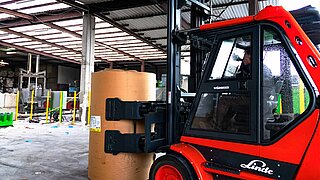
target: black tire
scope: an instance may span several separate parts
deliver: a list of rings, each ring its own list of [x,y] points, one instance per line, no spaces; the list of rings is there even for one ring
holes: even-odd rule
[[[182,157],[177,155],[171,154],[167,154],[163,156],[162,156],[155,160],[151,167],[149,174],[149,180],[160,180],[156,178],[156,174],[158,173],[158,177],[161,172],[159,171],[163,171],[163,167],[174,167],[173,169],[177,170],[181,176],[183,180],[196,180],[198,179],[194,170],[190,163]],[[167,178],[162,178],[165,179]]]

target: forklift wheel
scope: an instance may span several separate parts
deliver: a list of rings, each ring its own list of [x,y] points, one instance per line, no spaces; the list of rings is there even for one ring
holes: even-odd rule
[[[194,171],[190,164],[186,160],[181,157],[170,154],[169,154],[162,156],[155,160],[150,170],[149,177],[150,180],[195,180],[197,179]]]

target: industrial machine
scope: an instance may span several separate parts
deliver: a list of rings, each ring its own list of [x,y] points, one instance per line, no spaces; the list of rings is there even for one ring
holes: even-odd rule
[[[318,76],[320,59],[320,54],[291,14],[286,11],[281,7],[268,6],[256,15],[202,25],[198,28],[180,31],[169,25],[173,31],[172,36],[168,35],[168,51],[167,102],[126,102],[119,99],[106,99],[106,121],[116,121],[122,119],[130,119],[135,122],[140,121],[145,121],[145,133],[122,134],[115,130],[106,130],[105,135],[105,152],[116,154],[124,152],[129,153],[137,153],[160,152],[164,154],[155,160],[150,170],[150,179],[205,179],[320,179],[320,155],[319,95],[320,81]],[[203,63],[198,74],[200,78],[194,95],[183,92],[179,87],[179,71],[177,63],[179,59],[179,50],[181,46],[188,43],[192,44],[201,55]]]
[[[47,93],[46,84],[46,71],[39,71],[40,65],[40,55],[36,55],[35,62],[35,72],[33,72],[32,67],[32,55],[30,52],[28,55],[28,59],[27,70],[20,68],[19,79],[19,88],[18,88],[20,92],[20,103],[22,107],[18,109],[22,112],[26,111],[30,111],[32,105],[33,107],[33,112],[43,112],[46,110],[43,106],[44,102],[45,102]],[[40,84],[39,82],[40,79]],[[33,95],[32,93],[33,90]],[[34,99],[33,101],[31,100]]]

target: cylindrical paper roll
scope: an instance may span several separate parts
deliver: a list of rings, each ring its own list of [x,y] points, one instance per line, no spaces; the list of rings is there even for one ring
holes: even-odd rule
[[[98,72],[92,74],[92,85],[91,116],[101,116],[101,132],[90,132],[89,145],[89,156],[88,175],[91,180],[144,180],[148,179],[149,168],[150,168],[152,162],[153,154],[137,153],[120,153],[117,155],[108,154],[104,152],[105,138],[105,130],[118,130],[122,133],[133,133],[134,129],[133,121],[129,120],[111,121],[105,121],[105,104],[106,98],[113,98],[117,97],[124,101],[155,101],[156,97],[156,75],[152,73],[145,73],[133,71],[113,70],[106,70]],[[144,132],[144,123],[137,123],[137,132]]]

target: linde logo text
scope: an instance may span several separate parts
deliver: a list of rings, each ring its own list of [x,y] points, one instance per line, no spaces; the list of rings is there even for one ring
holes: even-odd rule
[[[273,174],[273,170],[272,170],[268,167],[267,167],[266,163],[260,160],[253,160],[247,164],[240,164],[241,167],[247,169],[249,169],[264,173],[272,175]]]

